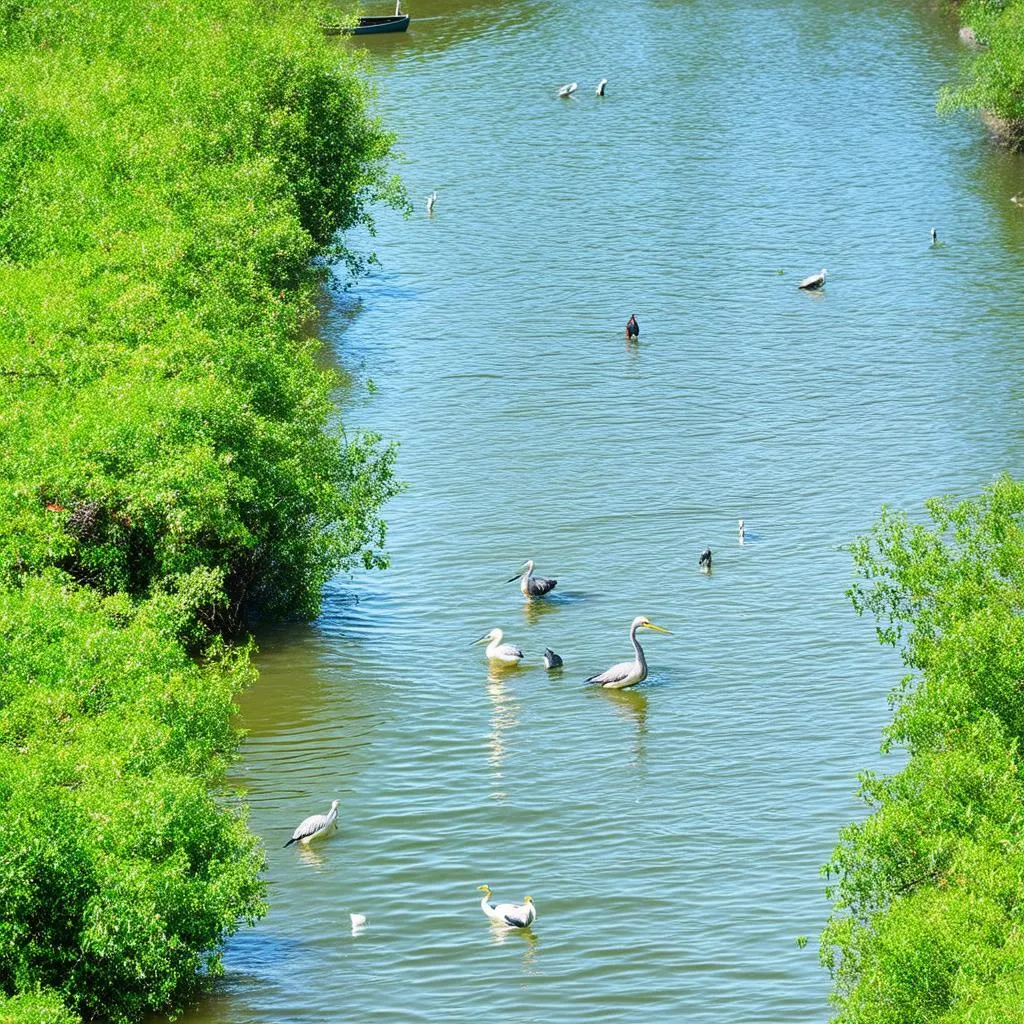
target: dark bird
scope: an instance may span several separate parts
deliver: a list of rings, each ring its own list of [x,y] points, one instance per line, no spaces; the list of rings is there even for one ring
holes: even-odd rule
[[[701,572],[710,573],[712,568],[712,553],[710,548],[705,548],[699,556],[698,565]]]
[[[531,559],[524,563],[522,572],[510,578],[507,582],[513,582],[519,579],[521,591],[526,598],[540,597],[545,595],[555,588],[558,580],[533,575],[534,563]]]
[[[638,323],[634,313],[630,318],[626,325],[625,334],[628,340],[638,339],[640,331]]]
[[[938,239],[937,232],[936,228],[932,227],[930,232],[931,240],[931,244],[934,246],[938,244]]]
[[[544,652],[544,662],[547,670],[552,670],[563,667],[563,659],[556,653],[547,647]]]
[[[605,90],[607,83],[607,79],[602,78],[599,82],[596,88],[595,92],[597,96],[602,97],[605,95]]]

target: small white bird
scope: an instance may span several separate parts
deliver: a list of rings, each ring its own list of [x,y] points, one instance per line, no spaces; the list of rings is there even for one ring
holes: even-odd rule
[[[355,932],[366,924],[367,919],[365,915],[356,913],[350,913],[350,917],[352,929]]]
[[[598,84],[596,88],[595,93],[597,96],[602,97],[605,95],[605,88],[607,84],[607,79],[602,78]]]
[[[537,911],[532,897],[526,896],[523,904],[515,904],[507,903],[493,904],[489,902],[493,894],[489,886],[483,885],[477,888],[484,893],[480,906],[485,915],[491,920],[497,923],[516,928],[527,928],[537,919]]]
[[[432,191],[428,196],[426,202],[426,209],[428,216],[432,216],[437,197],[436,191]]]
[[[285,846],[286,847],[296,842],[307,844],[314,839],[325,835],[336,828],[338,800],[334,800],[331,805],[330,810],[325,814],[314,815],[306,818],[298,826]]]
[[[823,268],[818,274],[810,275],[799,282],[798,288],[805,290],[817,290],[823,287],[826,279],[827,271]]]
[[[518,664],[523,657],[523,651],[519,646],[512,644],[502,644],[503,633],[501,629],[495,628],[468,646],[473,646],[489,640],[485,653],[488,659],[507,665]]]
[[[559,98],[570,98],[577,89],[579,85],[575,82],[562,86],[559,90],[558,94]]]

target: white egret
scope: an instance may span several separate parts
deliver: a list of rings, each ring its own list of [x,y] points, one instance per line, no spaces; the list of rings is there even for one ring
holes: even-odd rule
[[[596,88],[595,93],[597,96],[602,97],[605,95],[605,88],[607,84],[607,79],[602,78],[598,84]]]
[[[706,547],[701,553],[698,560],[698,566],[700,570],[705,573],[710,573],[712,569],[712,554],[710,548]]]
[[[561,98],[570,98],[577,89],[578,84],[575,82],[563,86],[559,89],[558,96]]]
[[[563,667],[563,660],[559,655],[549,648],[546,648],[543,656],[546,669],[550,671],[559,668]]]
[[[590,677],[585,681],[611,689],[623,689],[641,682],[647,677],[647,664],[643,650],[636,637],[638,629],[649,629],[668,634],[670,631],[654,624],[644,616],[638,616],[631,623],[629,635],[635,654],[634,661],[616,664],[601,674]]]
[[[485,653],[488,659],[506,665],[518,664],[523,657],[523,651],[516,645],[502,643],[503,633],[501,629],[495,628],[468,646],[473,646],[489,640]]]
[[[544,596],[557,586],[557,580],[533,575],[534,565],[533,560],[527,560],[524,564],[522,572],[505,581],[509,583],[519,580],[520,584],[520,589],[524,596],[528,598]]]
[[[483,885],[477,888],[484,893],[480,906],[485,915],[494,922],[517,928],[527,928],[537,919],[537,911],[532,897],[526,896],[523,904],[517,904],[505,903],[493,904],[489,902],[493,894],[489,886]]]
[[[314,839],[325,835],[336,828],[338,800],[334,800],[329,810],[326,814],[313,815],[303,820],[297,827],[285,847],[297,842],[307,844]]]
[[[432,191],[428,196],[426,202],[426,211],[428,216],[432,216],[437,197],[436,191]]]
[[[827,274],[827,271],[823,268],[818,274],[810,275],[799,282],[798,288],[805,290],[816,290],[820,289],[824,286]]]

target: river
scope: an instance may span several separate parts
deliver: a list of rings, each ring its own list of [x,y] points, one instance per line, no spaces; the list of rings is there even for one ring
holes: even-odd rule
[[[381,117],[398,132],[414,216],[382,215],[374,244],[382,265],[330,304],[322,331],[350,377],[345,420],[398,440],[406,492],[389,506],[391,570],[336,580],[314,625],[283,627],[261,636],[260,681],[241,701],[247,741],[234,779],[248,791],[253,827],[268,843],[271,914],[228,943],[225,980],[185,1020],[192,1024],[329,1021],[696,1022],[822,1022],[830,980],[817,963],[817,936],[829,911],[819,872],[843,824],[864,813],[855,796],[857,770],[886,766],[877,746],[900,665],[843,597],[852,572],[846,545],[870,526],[884,502],[916,511],[935,493],[975,493],[1001,471],[1022,472],[1024,212],[1007,201],[1024,183],[1022,161],[990,146],[973,117],[938,118],[934,99],[959,62],[955,22],[927,7],[857,0],[536,2],[416,0],[409,34],[365,41],[377,71]],[[623,694],[585,689],[582,679],[629,655],[628,623],[644,614],[674,635],[647,634],[648,682]],[[494,933],[477,906],[482,882],[504,900],[534,896],[540,916],[531,933]],[[280,848],[294,824],[340,798],[340,832],[317,849]],[[528,654],[520,670],[497,675],[470,642],[497,625]],[[527,557],[560,582],[549,600],[528,607],[508,579]],[[795,282],[826,266],[824,292],[803,294]],[[565,658],[561,675],[547,675],[539,657],[547,645]],[[627,345],[622,328],[633,311],[642,325],[639,345]],[[712,576],[696,571],[705,544],[715,554]],[[558,100],[559,85],[579,81],[575,99]],[[369,919],[353,936],[349,912]]]

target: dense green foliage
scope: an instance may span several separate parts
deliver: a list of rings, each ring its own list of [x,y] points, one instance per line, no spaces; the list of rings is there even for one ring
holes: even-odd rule
[[[306,616],[316,613],[322,583],[342,565],[383,565],[381,505],[394,490],[391,449],[371,435],[345,436],[331,404],[337,377],[320,366],[319,343],[304,331],[330,260],[356,261],[337,241],[339,231],[365,225],[373,202],[405,202],[387,169],[392,140],[368,111],[370,97],[359,61],[325,42],[318,23],[338,15],[309,0],[0,0],[0,479],[0,948],[0,1021],[63,1024],[79,1018],[137,1022],[151,1011],[174,1011],[218,970],[222,938],[263,911],[262,852],[223,776],[238,746],[231,724],[234,694],[251,677],[248,646],[229,648],[220,636],[241,634],[250,611]]]
[[[837,910],[823,935],[822,956],[835,981],[841,1024],[1024,1022],[1024,767],[1020,759],[1024,713],[1024,485],[1003,477],[975,501],[930,501],[931,525],[911,525],[904,515],[885,511],[870,536],[856,544],[855,560],[861,580],[850,591],[856,609],[876,616],[880,642],[898,647],[911,672],[893,697],[894,718],[886,733],[885,750],[899,744],[910,755],[905,768],[889,777],[863,776],[862,793],[873,812],[865,822],[847,827],[827,869]]]
[[[940,109],[950,110],[960,108],[982,110],[990,113],[1000,120],[1000,133],[1006,142],[1017,147],[1024,146],[1024,0],[967,0],[960,9],[961,20],[974,31],[981,45],[969,55],[967,69],[960,84],[944,90],[940,102]]]

